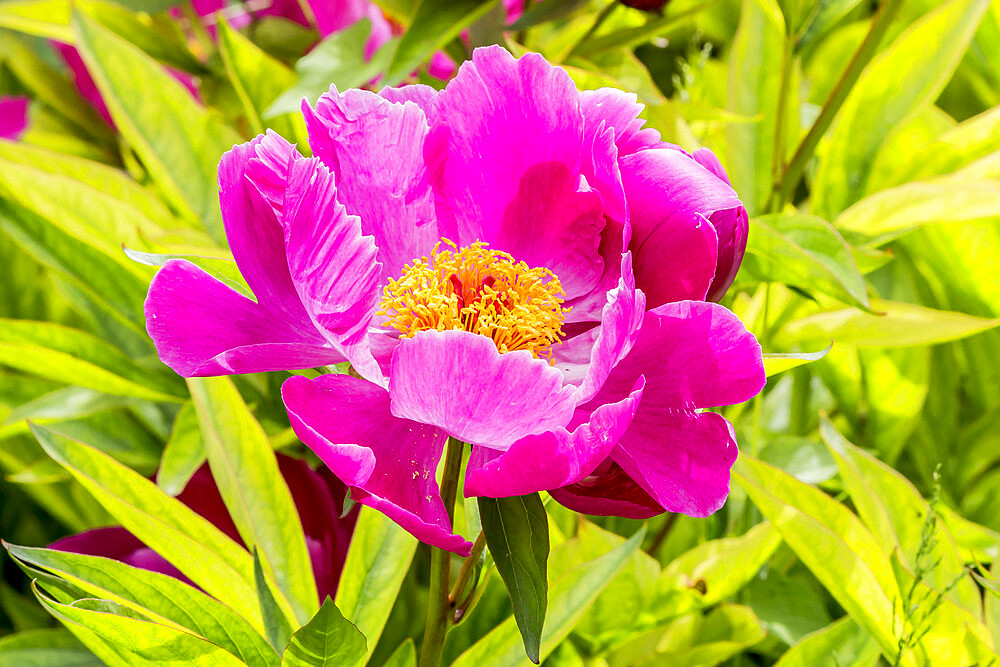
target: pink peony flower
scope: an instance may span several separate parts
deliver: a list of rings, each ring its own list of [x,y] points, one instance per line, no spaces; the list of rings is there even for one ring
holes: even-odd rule
[[[614,89],[578,92],[566,72],[533,53],[516,60],[500,47],[479,48],[442,92],[423,86],[324,94],[314,109],[303,105],[314,158],[304,158],[273,132],[231,150],[220,163],[221,202],[230,248],[257,301],[247,299],[185,260],[171,260],[155,275],[146,304],[147,327],[163,361],[185,376],[305,368],[349,360],[357,374],[287,379],[282,393],[294,430],[361,502],[383,512],[423,541],[464,555],[472,545],[452,531],[434,476],[448,435],[472,445],[465,481],[466,496],[504,497],[546,490],[571,507],[630,516],[671,510],[704,517],[724,504],[737,451],[732,429],[722,416],[699,409],[743,402],[758,393],[765,382],[760,345],[729,310],[704,298],[725,291],[738,265],[747,215],[714,160],[661,142],[657,132],[643,127],[635,97]]]
[[[326,471],[313,471],[304,461],[278,454],[279,469],[290,489],[301,519],[315,575],[319,600],[335,594],[356,519],[356,512],[341,520],[336,520],[344,501],[347,488]],[[87,531],[61,539],[51,545],[55,550],[112,558],[132,566],[165,574],[191,583],[179,570],[120,525]],[[241,539],[206,464],[194,474],[178,499],[237,542]]]
[[[0,96],[0,138],[15,140],[21,135],[28,125],[28,98],[18,97]]]

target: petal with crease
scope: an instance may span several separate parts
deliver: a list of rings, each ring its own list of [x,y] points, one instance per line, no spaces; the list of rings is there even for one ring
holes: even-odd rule
[[[330,374],[311,380],[298,376],[287,379],[282,388],[282,396],[296,434],[327,466],[334,474],[352,489],[352,498],[383,513],[422,541],[462,555],[468,555],[472,545],[462,537],[454,534],[442,501],[435,474],[447,435],[432,426],[394,417],[389,410],[389,398],[385,390],[364,380],[344,375]]]

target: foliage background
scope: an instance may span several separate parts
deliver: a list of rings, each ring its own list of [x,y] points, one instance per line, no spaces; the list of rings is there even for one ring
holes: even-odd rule
[[[401,34],[365,63],[366,21],[320,42],[312,30],[270,17],[239,31],[220,23],[215,40],[186,12],[171,15],[161,0],[3,0],[0,4],[0,94],[31,97],[30,127],[18,142],[0,141],[0,503],[0,534],[10,544],[40,546],[91,527],[134,521],[148,543],[169,545],[173,530],[202,545],[169,499],[220,442],[237,442],[245,461],[271,449],[308,455],[291,433],[277,390],[287,373],[185,383],[159,363],[144,330],[142,303],[154,267],[169,256],[196,255],[208,270],[241,283],[225,248],[216,196],[216,161],[232,145],[270,127],[307,148],[296,100],[372,81],[443,83],[426,74],[426,61],[440,48],[459,61],[472,45],[499,42],[517,54],[531,49],[564,66],[582,89],[612,85],[639,94],[648,124],[689,150],[706,145],[718,154],[753,219],[744,266],[725,300],[764,344],[770,378],[761,397],[723,412],[737,427],[742,452],[727,507],[707,520],[667,515],[646,522],[581,517],[548,502],[551,544],[549,611],[541,654],[549,665],[760,665],[991,664],[1000,645],[1000,612],[989,564],[1000,555],[1000,180],[1000,2],[985,0],[671,0],[660,15],[600,0],[542,0],[506,29],[500,3],[475,0],[378,0]],[[206,630],[188,624],[183,634],[139,601],[68,604],[98,594],[36,553],[7,547],[0,584],[0,664],[97,664],[91,650],[110,663],[139,664],[121,636],[149,663],[225,664]],[[337,606],[368,638],[358,663],[412,665],[412,640],[419,643],[427,580],[426,552],[384,519],[362,512]],[[446,659],[460,666],[526,663],[502,582],[484,566],[476,606],[448,637]],[[80,97],[49,44],[53,38],[79,47],[115,121],[113,129]],[[260,560],[280,579],[276,561],[293,551],[278,528],[287,509],[280,499],[242,508],[265,531]],[[255,605],[259,581],[251,575],[244,591],[198,584],[215,597]],[[266,456],[219,483],[270,479]],[[195,76],[201,103],[163,69],[163,64]],[[215,555],[252,573],[253,557],[243,552]],[[47,609],[69,625],[65,631],[38,602],[29,581],[40,579]],[[361,600],[373,581],[381,597]]]

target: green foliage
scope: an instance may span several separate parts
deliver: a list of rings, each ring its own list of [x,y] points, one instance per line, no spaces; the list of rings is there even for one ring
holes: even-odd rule
[[[762,343],[768,387],[749,404],[719,409],[733,425],[741,450],[727,506],[708,520],[666,515],[641,521],[578,516],[547,496],[460,503],[456,524],[470,540],[486,530],[469,565],[453,557],[446,659],[461,666],[554,665],[984,665],[1000,660],[1000,607],[995,559],[1000,558],[1000,366],[1000,10],[990,1],[673,0],[655,14],[605,0],[531,1],[511,26],[496,0],[376,0],[399,30],[372,53],[373,15],[328,35],[237,2],[206,18],[164,0],[3,0],[0,4],[0,94],[30,97],[30,126],[19,139],[0,139],[0,257],[0,535],[7,541],[0,595],[0,665],[356,665],[416,667],[429,591],[426,548],[360,497],[346,502],[345,521],[356,521],[335,598],[318,605],[312,549],[273,450],[309,457],[290,426],[278,392],[285,373],[183,381],[159,361],[147,334],[143,306],[151,275],[169,259],[184,258],[253,299],[228,250],[218,203],[217,163],[232,145],[271,128],[309,154],[300,105],[328,90],[415,83],[446,85],[429,74],[429,59],[443,53],[459,64],[477,44],[500,43],[517,55],[535,50],[565,68],[580,88],[616,86],[637,94],[647,124],[689,152],[707,146],[719,157],[751,218],[747,251],[735,284],[724,300]],[[179,570],[183,580],[104,558],[38,547],[68,534],[118,523]],[[238,540],[178,500],[195,471],[207,461]],[[49,39],[77,47],[113,122],[82,97]]]

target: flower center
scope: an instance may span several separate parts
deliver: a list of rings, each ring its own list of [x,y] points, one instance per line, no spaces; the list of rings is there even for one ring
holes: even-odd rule
[[[550,348],[562,335],[561,325],[568,308],[563,308],[563,291],[557,277],[546,268],[531,268],[502,251],[489,249],[486,243],[477,242],[460,249],[451,241],[443,238],[435,247],[429,259],[425,257],[404,268],[402,276],[389,282],[384,291],[381,315],[388,316],[387,324],[408,338],[423,330],[463,330],[492,338],[500,354],[517,350],[529,350],[537,357],[550,356]]]

